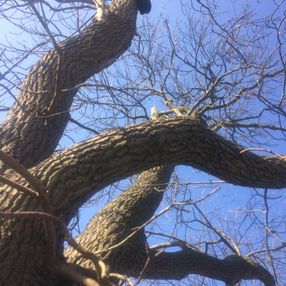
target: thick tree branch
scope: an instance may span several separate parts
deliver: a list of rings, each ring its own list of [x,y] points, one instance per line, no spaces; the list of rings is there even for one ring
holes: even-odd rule
[[[197,274],[214,279],[223,281],[228,285],[234,285],[241,280],[260,280],[267,286],[275,286],[275,282],[273,276],[265,269],[256,263],[246,258],[235,256],[229,256],[222,260],[191,249],[183,249],[182,251],[170,253],[164,252],[153,253],[149,260],[148,265],[142,275],[143,278],[152,279],[172,279],[179,280],[191,274]]]
[[[18,160],[27,167],[31,167],[51,155],[60,139],[69,119],[69,110],[77,89],[73,87],[82,83],[90,77],[113,63],[130,45],[135,32],[137,8],[135,0],[126,0],[119,4],[114,0],[108,11],[105,21],[99,21],[95,20],[79,34],[61,43],[57,44],[55,48],[47,52],[30,71],[21,88],[22,92],[18,95],[17,100],[0,129],[0,148]]]
[[[136,182],[129,187],[126,191],[122,193],[114,200],[101,209],[99,213],[92,218],[84,232],[76,239],[79,244],[102,259],[108,264],[112,272],[118,272],[124,274],[135,273],[141,270],[147,257],[146,248],[146,239],[144,233],[144,224],[151,218],[158,207],[163,197],[163,193],[169,182],[173,170],[173,166],[160,166],[141,173]],[[90,269],[95,269],[91,262],[82,256],[70,246],[65,252],[68,261]]]
[[[49,190],[54,207],[61,213],[69,214],[98,190],[116,181],[159,164],[184,164],[205,171],[230,183],[244,186],[266,188],[282,188],[286,186],[286,163],[285,156],[273,156],[269,157],[259,156],[250,152],[243,152],[243,148],[214,133],[197,122],[186,118],[173,118],[149,122],[143,124],[110,131],[79,144],[43,162],[30,171],[40,177]]]
[[[113,201],[104,207],[90,222],[87,228],[76,240],[89,251],[97,255],[107,263],[112,271],[116,271],[136,277],[140,279],[173,279],[180,280],[191,274],[199,274],[214,279],[224,281],[229,285],[233,285],[241,280],[247,280],[258,279],[264,282],[268,286],[274,286],[275,284],[273,277],[268,271],[256,263],[247,259],[236,256],[229,256],[222,260],[205,254],[193,249],[185,247],[179,252],[174,253],[158,252],[147,248],[147,242],[144,233],[144,225],[153,214],[162,198],[162,192],[158,192],[158,188],[165,189],[169,180],[170,174],[173,168],[156,168],[143,172],[139,178],[132,186]],[[88,269],[94,269],[92,263],[72,248],[68,248],[65,253],[68,261],[79,265]]]

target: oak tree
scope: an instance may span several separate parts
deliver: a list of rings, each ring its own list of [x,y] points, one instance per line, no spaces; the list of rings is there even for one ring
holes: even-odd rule
[[[149,279],[161,281],[179,280],[192,276],[224,281],[226,285],[235,285],[243,280],[259,280],[267,286],[283,284],[283,250],[285,254],[285,229],[279,227],[279,216],[270,221],[270,201],[281,202],[281,197],[270,197],[271,189],[283,189],[286,185],[286,156],[269,150],[265,146],[285,140],[286,65],[285,50],[285,17],[281,11],[286,8],[284,1],[278,4],[273,1],[273,9],[266,20],[258,19],[246,8],[226,20],[221,18],[217,4],[212,1],[181,1],[177,4],[185,21],[177,26],[171,19],[153,24],[150,19],[143,20],[140,27],[136,27],[138,9],[143,14],[150,12],[151,4],[148,0],[115,0],[106,2],[98,0],[28,1],[3,1],[1,15],[24,32],[35,37],[34,47],[29,46],[25,43],[5,43],[1,52],[1,109],[8,112],[0,128],[0,157],[1,161],[0,190],[0,285],[83,286],[133,284]],[[249,209],[241,220],[233,220],[233,228],[239,231],[240,227],[235,225],[247,221],[252,235],[259,229],[262,242],[258,249],[246,234],[228,235],[212,223],[212,218],[199,204],[220,193],[218,188],[212,186],[224,183],[248,187],[264,202],[265,221],[261,222],[253,209]],[[68,226],[77,216],[80,208],[103,189],[135,174],[139,174],[126,189],[100,209],[75,239]],[[212,191],[195,199],[191,195],[191,180],[184,184],[173,169],[180,165],[188,166],[220,179],[209,183]],[[186,233],[196,230],[200,237],[196,242],[175,235],[176,229],[169,226],[170,233],[162,233],[159,226],[148,228],[149,224],[164,220],[169,211],[175,214],[175,223],[185,228]],[[31,68],[25,59],[37,56],[36,62]],[[162,237],[160,243],[151,246],[150,241],[157,236]],[[68,146],[63,137],[74,139],[75,144]],[[77,132],[86,134],[84,140],[79,142]],[[204,279],[192,281],[198,285],[206,285]],[[162,200],[169,205],[158,212]],[[156,100],[150,114],[150,100]]]

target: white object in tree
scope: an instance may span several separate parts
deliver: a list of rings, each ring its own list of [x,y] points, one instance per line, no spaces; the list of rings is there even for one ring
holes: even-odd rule
[[[97,21],[104,21],[106,18],[106,12],[107,8],[105,4],[105,0],[94,0],[94,2],[97,8],[97,12],[95,17]]]
[[[155,103],[151,109],[151,120],[153,120],[158,119],[159,115],[159,114],[155,105]]]

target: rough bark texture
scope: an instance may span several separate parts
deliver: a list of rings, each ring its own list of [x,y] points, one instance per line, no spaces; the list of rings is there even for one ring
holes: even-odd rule
[[[283,157],[266,158],[247,152],[241,153],[241,148],[217,135],[195,121],[184,118],[174,118],[161,121],[154,121],[136,126],[111,131],[75,146],[47,160],[30,170],[33,174],[40,178],[46,187],[56,214],[63,215],[68,220],[80,205],[95,192],[110,183],[144,169],[149,168],[160,163],[181,163],[188,164],[207,171],[229,181],[237,184],[261,187],[282,187],[286,185],[285,176],[285,161]],[[1,228],[2,246],[1,261],[2,275],[15,278],[11,274],[11,267],[17,272],[18,282],[25,281],[24,276],[31,277],[31,272],[35,275],[40,273],[44,267],[46,243],[45,235],[42,229],[40,219],[5,220]],[[38,200],[9,187],[1,186],[1,206],[4,211],[42,210]],[[12,175],[14,181],[25,184],[25,181],[18,176]],[[36,260],[31,260],[27,263],[26,258],[31,257],[40,257]],[[129,265],[130,256],[127,256],[125,262]],[[58,236],[59,246],[61,252],[61,238]],[[22,253],[20,259],[16,253]]]
[[[106,21],[94,21],[78,35],[67,40],[45,54],[36,64],[29,73],[22,86],[22,92],[18,95],[17,100],[0,129],[0,146],[1,150],[11,155],[26,167],[31,167],[51,155],[59,141],[69,119],[69,110],[78,85],[92,75],[113,63],[130,45],[136,28],[136,22],[137,8],[135,0],[114,0],[112,4],[108,9],[108,16]],[[53,285],[58,282],[50,273],[47,261],[47,238],[44,232],[42,219],[29,218],[22,219],[1,219],[0,232],[0,266],[1,270],[0,285],[12,286],[17,285]],[[42,209],[38,200],[22,194],[15,189],[1,184],[1,194],[0,201],[1,211],[9,212],[28,211],[36,211]],[[10,175],[6,173],[11,179],[25,185],[28,183],[15,174]]]
[[[130,45],[136,29],[136,18],[137,10],[134,0],[128,0],[122,1],[116,0],[108,10],[108,18],[103,21],[95,20],[79,34],[61,43],[55,48],[47,52],[34,66],[21,86],[22,92],[18,95],[17,100],[0,129],[0,148],[20,161],[27,167],[31,167],[51,155],[58,143],[69,120],[69,110],[77,90],[77,85],[84,82],[92,75],[112,64]]]
[[[16,103],[0,129],[0,148],[26,166],[32,174],[40,180],[44,187],[53,213],[68,222],[83,203],[100,189],[114,182],[139,172],[145,171],[134,185],[101,211],[92,221],[87,229],[77,240],[90,251],[100,252],[99,256],[110,266],[111,270],[137,277],[172,279],[179,279],[191,273],[195,273],[222,280],[229,283],[236,279],[259,279],[272,286],[273,282],[267,271],[258,266],[238,258],[219,260],[189,249],[174,254],[162,252],[160,255],[148,250],[143,228],[139,231],[123,245],[109,250],[132,232],[134,227],[144,224],[154,213],[162,197],[162,193],[158,189],[163,190],[168,182],[173,167],[155,167],[165,165],[186,164],[205,171],[231,183],[246,186],[269,188],[281,188],[286,186],[286,156],[261,157],[250,152],[242,152],[243,148],[224,139],[196,121],[186,118],[173,118],[153,121],[134,126],[113,130],[72,147],[56,155],[51,156],[69,119],[68,113],[78,84],[115,61],[129,46],[135,31],[137,8],[135,0],[114,0],[108,11],[107,19],[99,22],[95,20],[77,36],[66,41],[45,54],[32,69],[24,82]],[[72,285],[72,282],[65,281],[57,274],[49,258],[51,246],[47,225],[39,215],[27,212],[45,211],[43,204],[39,198],[2,183],[0,187],[0,208],[9,218],[2,213],[0,221],[0,286],[41,286]],[[65,251],[69,261],[92,269],[90,262],[80,256],[71,248]],[[26,180],[12,170],[4,170],[2,165],[2,173],[15,183],[32,188]],[[55,233],[57,258],[63,261],[63,235],[57,226]],[[26,212],[20,216],[16,216],[15,212]],[[172,261],[176,261],[176,268],[172,267]],[[79,283],[79,285],[97,285]]]
[[[148,255],[147,252],[147,244],[143,226],[152,216],[159,205],[163,196],[163,192],[166,188],[170,179],[173,167],[156,167],[141,174],[137,180],[128,190],[124,192],[113,201],[105,206],[90,222],[85,231],[77,239],[78,243],[90,251],[96,254],[105,262],[109,265],[113,272],[118,272],[124,274],[137,276],[143,268]],[[91,261],[85,259],[78,253],[71,248],[64,251],[68,261],[75,263],[87,268],[92,269],[93,265]]]
[[[56,208],[62,212],[73,202],[78,203],[85,200],[85,196],[90,194],[90,189],[97,190],[113,182],[158,164],[167,163],[186,164],[205,171],[231,183],[246,186],[266,188],[283,188],[286,184],[286,164],[285,157],[280,156],[266,157],[259,156],[249,152],[242,152],[243,148],[226,140],[195,121],[185,118],[173,118],[164,120],[153,121],[138,125],[110,131],[74,146],[67,150],[43,162],[31,170],[34,174],[40,177],[51,192],[51,198]],[[71,190],[68,195],[65,191],[67,189]]]
[[[262,267],[250,260],[235,256],[230,256],[222,260],[215,258],[193,249],[189,248],[184,248],[181,252],[169,253],[149,249],[144,230],[144,226],[150,219],[156,210],[163,197],[163,192],[167,187],[173,167],[172,165],[157,167],[149,170],[142,173],[137,180],[130,188],[100,210],[98,214],[92,218],[87,227],[82,234],[77,237],[77,242],[87,250],[95,254],[107,264],[111,271],[139,278],[156,279],[171,279],[179,280],[191,274],[198,274],[215,279],[224,281],[228,284],[237,282],[243,279],[259,279],[267,285],[274,285],[275,283],[271,275]],[[76,264],[88,269],[95,269],[92,261],[85,258],[79,253],[71,247],[65,251],[65,255],[68,261]]]

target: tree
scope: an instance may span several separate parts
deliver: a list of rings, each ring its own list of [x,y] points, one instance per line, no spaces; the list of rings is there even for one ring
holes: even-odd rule
[[[2,99],[9,95],[16,99],[0,128],[1,190],[0,285],[86,285],[133,284],[129,277],[137,278],[137,283],[144,279],[167,280],[172,279],[179,280],[192,274],[223,281],[228,285],[234,285],[242,280],[259,280],[268,286],[283,284],[283,258],[285,229],[278,226],[279,216],[270,221],[270,189],[283,189],[286,185],[286,156],[276,154],[261,155],[260,151],[267,151],[261,140],[266,134],[273,143],[285,140],[285,49],[283,30],[285,23],[281,10],[286,3],[275,4],[268,22],[257,21],[247,8],[222,24],[215,2],[205,1],[181,2],[182,14],[186,16],[186,30],[181,25],[179,37],[175,37],[170,22],[164,21],[164,37],[147,19],[128,51],[136,31],[137,9],[148,13],[149,1],[140,0],[114,0],[108,5],[96,0],[97,16],[84,23],[94,4],[89,1],[58,1],[58,6],[44,1],[4,2],[1,13],[26,31],[41,39],[35,47],[6,46],[2,53]],[[175,166],[183,164],[201,170],[230,184],[262,189],[255,192],[262,198],[266,210],[264,223],[250,211],[245,217],[253,231],[257,226],[265,236],[258,250],[243,234],[244,250],[251,250],[248,256],[242,255],[238,241],[214,226],[199,204],[217,193],[217,189],[195,200],[189,195],[190,189],[174,178],[170,188],[177,191],[167,208],[155,213],[164,196]],[[105,187],[138,173],[139,177],[121,194],[101,209],[90,221],[86,229],[74,240],[67,227],[82,205]],[[197,244],[178,238],[171,234],[161,234],[145,227],[171,209],[177,216],[176,223],[208,229]],[[63,150],[56,150],[69,122],[86,131],[99,134]],[[29,71],[16,98],[13,94],[17,82],[26,66],[25,59],[34,52],[38,53],[49,48]],[[146,110],[146,105],[153,94],[163,101],[166,110],[159,112],[154,106],[151,119]],[[148,245],[149,235],[158,236],[171,240],[154,246]],[[192,207],[193,219],[187,222],[183,214]],[[242,145],[261,144],[259,149],[242,147]],[[269,242],[275,237],[281,243],[272,247]],[[106,70],[96,77],[91,77],[113,64],[114,68]],[[82,123],[72,117],[81,115],[85,111]],[[27,22],[20,24],[22,10]],[[172,246],[180,247],[179,251],[167,251]],[[204,16],[205,21],[200,20],[192,11]],[[69,35],[72,24],[77,33]],[[274,47],[268,44],[269,39],[276,41]],[[205,285],[204,280],[196,281],[197,285]],[[9,56],[18,55],[11,63]],[[113,63],[125,52],[121,60]],[[91,92],[93,86],[97,87],[96,92]],[[273,96],[280,91],[281,97]],[[136,125],[124,126],[128,122]],[[71,15],[75,22],[68,20]]]

